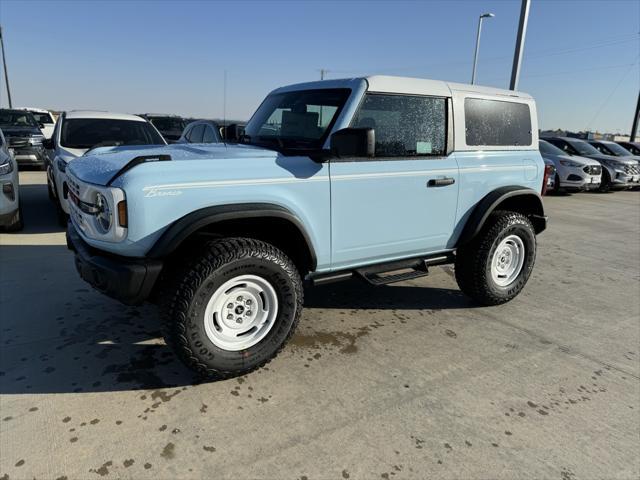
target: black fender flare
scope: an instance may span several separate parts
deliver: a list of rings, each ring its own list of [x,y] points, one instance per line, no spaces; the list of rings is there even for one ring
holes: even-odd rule
[[[286,208],[278,205],[265,203],[250,203],[246,204],[234,204],[206,207],[190,213],[172,223],[163,233],[148,252],[147,257],[155,259],[163,258],[177,249],[179,245],[191,235],[202,228],[224,221],[231,220],[272,217],[286,220],[290,222],[298,229],[305,241],[311,259],[311,270],[315,270],[317,263],[317,258],[312,241],[301,220],[292,212]]]
[[[480,231],[491,213],[500,205],[507,201],[511,210],[518,211],[528,216],[533,223],[536,234],[540,233],[546,229],[547,217],[545,216],[543,203],[541,195],[536,191],[532,189],[519,186],[505,186],[496,189],[489,193],[476,205],[468,218],[456,245],[458,247],[470,242]]]

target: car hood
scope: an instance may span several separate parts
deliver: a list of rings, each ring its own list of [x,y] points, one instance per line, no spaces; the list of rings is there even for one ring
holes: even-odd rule
[[[542,154],[543,158],[552,160],[553,162],[568,161],[578,163],[585,166],[588,165],[600,165],[600,163],[593,159],[581,156],[573,155],[575,156],[567,155]]]
[[[274,158],[278,155],[276,151],[254,146],[219,143],[215,144],[174,144],[166,146],[159,146],[113,147],[106,151],[102,149],[96,149],[70,163],[69,170],[73,175],[82,181],[98,185],[105,185],[126,165],[135,158],[141,156],[152,156],[169,155],[172,161],[217,161],[230,160],[236,162],[244,158]]]
[[[595,155],[588,155],[588,159],[589,158],[596,160],[600,162],[617,162],[629,165],[634,165],[637,161],[630,159],[624,159],[628,157],[618,157],[610,155],[601,154]]]
[[[5,137],[14,136],[43,135],[40,129],[36,127],[23,127],[1,126],[2,130],[5,136]]]

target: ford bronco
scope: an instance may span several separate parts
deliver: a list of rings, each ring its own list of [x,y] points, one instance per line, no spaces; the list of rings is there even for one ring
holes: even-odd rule
[[[125,303],[136,304],[149,300],[158,303],[164,319],[165,338],[186,365],[206,377],[223,378],[241,375],[264,365],[282,349],[297,325],[303,304],[303,279],[314,285],[355,277],[377,285],[421,277],[434,265],[455,264],[455,276],[462,291],[482,305],[497,305],[511,300],[523,289],[533,269],[536,253],[536,235],[547,227],[540,193],[546,183],[544,163],[538,150],[538,129],[535,103],[530,96],[518,92],[420,79],[377,76],[307,83],[279,88],[267,96],[235,142],[142,147],[90,154],[71,162],[67,170],[70,211],[67,239],[81,277],[97,289]]]

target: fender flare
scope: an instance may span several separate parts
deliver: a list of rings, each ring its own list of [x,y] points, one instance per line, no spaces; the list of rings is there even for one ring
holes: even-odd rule
[[[541,195],[536,191],[532,189],[519,186],[505,186],[492,191],[485,196],[475,207],[467,220],[460,236],[457,242],[456,247],[469,243],[480,231],[491,213],[501,204],[507,200],[511,199],[510,203],[521,200],[522,210],[517,210],[525,214],[531,219],[537,235],[546,229],[547,217],[545,216],[543,203]]]
[[[170,225],[155,243],[148,252],[147,257],[157,259],[165,257],[177,249],[180,244],[192,234],[205,227],[229,220],[272,217],[286,220],[293,224],[298,230],[304,239],[310,256],[312,271],[317,267],[317,258],[312,241],[301,220],[292,212],[286,208],[278,205],[265,203],[251,203],[249,204],[234,204],[206,207],[192,212],[177,220]]]

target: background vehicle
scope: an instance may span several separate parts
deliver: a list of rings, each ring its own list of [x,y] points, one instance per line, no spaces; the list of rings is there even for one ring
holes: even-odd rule
[[[580,139],[569,137],[546,137],[543,139],[556,146],[571,156],[580,156],[593,159],[599,162],[603,167],[600,186],[598,190],[602,192],[606,192],[612,189],[624,189],[636,185],[638,182],[634,179],[637,166],[635,160],[629,160],[623,157],[617,157],[603,154],[586,141]]]
[[[3,131],[8,147],[14,151],[14,157],[19,166],[34,166],[44,169],[46,165],[47,156],[43,146],[45,139],[34,117],[30,112],[23,110],[0,109],[0,127]]]
[[[622,141],[618,141],[620,142],[615,142],[617,143],[629,151],[634,155],[636,156],[640,156],[640,142]]]
[[[9,149],[5,138],[1,129],[0,131],[0,227],[8,231],[15,231],[23,229],[23,220],[19,200],[19,181],[17,165],[12,153]]]
[[[176,143],[218,143],[222,141],[220,133],[220,128],[216,122],[209,120],[200,120],[189,123],[186,127],[181,136]]]
[[[555,165],[552,160],[548,159],[543,156],[543,160],[545,164],[545,184],[542,191],[543,194],[547,194],[552,193],[557,191],[558,187],[556,179],[557,179],[557,173]]]
[[[36,108],[24,107],[23,110],[26,110],[32,113],[45,139],[50,139],[53,133],[55,122],[54,118],[48,110]]]
[[[67,201],[66,169],[69,162],[94,149],[129,148],[152,145],[166,145],[165,141],[159,133],[150,123],[139,116],[109,112],[95,111],[71,111],[62,113],[57,122],[52,138],[46,142],[46,147],[53,150],[51,163],[48,165],[47,172],[50,199],[56,203],[60,222],[65,225],[69,211]]]
[[[612,141],[598,140],[589,140],[589,143],[593,146],[599,151],[604,154],[619,157],[630,158],[636,160],[636,161],[640,160],[640,156],[635,155],[627,149],[623,147],[617,143]]]
[[[264,365],[280,351],[296,327],[302,307],[302,278],[316,284],[357,276],[376,286],[427,275],[429,266],[455,262],[455,275],[461,290],[481,304],[494,305],[512,300],[524,287],[532,271],[536,254],[536,235],[547,227],[540,193],[545,181],[545,167],[538,150],[538,127],[534,100],[528,95],[512,91],[418,79],[376,76],[306,83],[282,88],[270,93],[247,124],[241,143],[201,145],[196,150],[180,144],[141,152],[121,151],[87,155],[68,166],[71,218],[66,235],[80,275],[95,288],[126,303],[139,303],[151,297],[162,303],[167,341],[189,367],[204,375],[221,378],[239,375]]]
[[[602,167],[599,162],[585,157],[581,157],[576,155],[570,156],[561,149],[542,139],[539,142],[540,153],[545,161],[551,161],[555,167],[555,188],[557,191],[564,190],[573,191],[590,190],[599,188],[601,180]]]
[[[138,115],[141,117],[146,119],[154,125],[168,143],[173,143],[177,142],[187,124],[184,119],[176,115],[154,114],[147,114]]]

